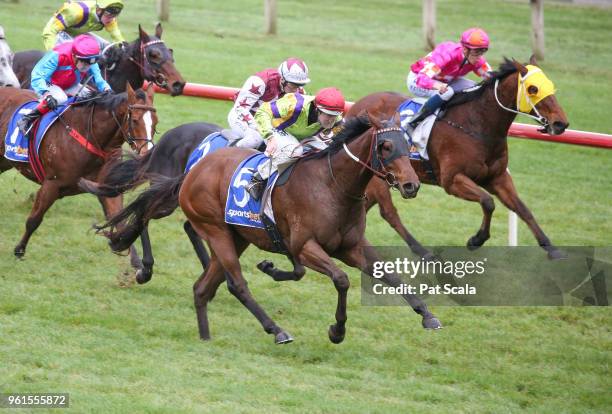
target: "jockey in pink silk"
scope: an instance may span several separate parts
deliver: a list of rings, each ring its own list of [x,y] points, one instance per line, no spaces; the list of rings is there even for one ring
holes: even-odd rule
[[[491,69],[484,56],[489,47],[489,37],[485,31],[479,28],[471,28],[464,32],[459,43],[451,42],[444,42],[440,44],[430,53],[413,64],[407,79],[407,87],[414,96],[429,98],[418,113],[409,124],[414,127],[422,120],[433,113],[445,102],[451,99],[454,93],[474,86],[474,82],[463,77],[471,71],[483,78],[487,78]]]
[[[228,115],[228,123],[233,133],[241,139],[235,146],[249,148],[257,148],[263,143],[263,139],[258,131],[254,116],[260,106],[265,102],[270,102],[277,99],[287,93],[296,93],[304,94],[303,86],[310,82],[307,65],[301,60],[296,58],[290,58],[281,63],[278,69],[266,69],[251,76],[247,79],[238,93],[233,107]]]

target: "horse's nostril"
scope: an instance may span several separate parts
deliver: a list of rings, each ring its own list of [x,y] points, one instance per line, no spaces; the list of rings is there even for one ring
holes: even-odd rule
[[[417,192],[419,188],[419,186],[418,184],[409,182],[409,183],[404,184],[404,187],[403,185],[405,191],[410,194]]]

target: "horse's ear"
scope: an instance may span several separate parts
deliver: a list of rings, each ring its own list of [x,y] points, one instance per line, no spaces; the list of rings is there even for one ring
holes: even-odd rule
[[[146,42],[147,41],[149,40],[149,36],[148,35],[142,28],[140,24],[139,25],[138,27],[139,31],[139,36],[141,40]]]
[[[163,31],[163,29],[161,23],[162,22],[158,22],[155,28],[155,36],[160,39],[161,39]]]
[[[367,110],[367,115],[371,125],[376,129],[380,129],[382,128],[382,124],[378,116],[373,111],[369,110]]]
[[[134,90],[131,86],[129,82],[126,83],[126,88],[128,104],[132,104],[136,102],[136,95]]]
[[[523,65],[514,59],[512,61],[513,64],[522,76],[524,76],[528,73],[528,69]]]
[[[533,53],[530,57],[529,61],[529,65],[530,64],[534,66],[538,66],[535,55]]]

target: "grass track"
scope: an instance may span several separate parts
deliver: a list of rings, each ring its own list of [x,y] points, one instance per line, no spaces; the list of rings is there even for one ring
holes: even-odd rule
[[[345,342],[338,347],[327,341],[326,328],[333,320],[336,294],[329,280],[310,271],[301,283],[277,284],[255,271],[255,263],[270,256],[250,248],[242,258],[243,269],[257,300],[298,340],[290,346],[275,347],[251,315],[222,287],[209,311],[213,342],[198,342],[190,287],[201,270],[181,229],[181,213],[152,225],[151,233],[156,259],[155,279],[147,286],[130,286],[123,276],[128,261],[108,253],[104,240],[87,229],[102,216],[96,199],[86,196],[66,198],[54,205],[32,239],[25,260],[16,262],[11,253],[21,234],[36,186],[11,171],[0,176],[0,392],[70,392],[73,412],[347,412],[602,412],[610,410],[611,313],[608,308],[434,308],[447,328],[436,333],[422,331],[417,317],[406,308],[373,308],[359,306],[359,274],[351,271],[348,330]],[[279,37],[273,38],[262,35],[263,15],[260,1],[203,2],[172,0],[171,22],[165,25],[164,39],[174,48],[178,66],[189,81],[238,87],[248,74],[295,54],[306,60],[312,72],[312,91],[331,84],[340,87],[351,101],[378,90],[405,91],[404,78],[409,65],[422,54],[420,36],[420,1],[279,1]],[[610,151],[512,139],[510,168],[520,193],[552,240],[559,245],[611,245],[612,188]],[[555,83],[572,128],[611,133],[612,57],[612,10],[545,3],[547,56],[541,66]],[[463,28],[480,24],[491,33],[493,45],[488,58],[496,66],[504,55],[527,61],[529,53],[529,7],[525,1],[438,1],[438,39],[455,39]],[[424,187],[415,201],[396,203],[416,237],[427,244],[462,245],[480,224],[480,207],[447,196],[438,188]],[[41,47],[39,32],[59,2],[23,0],[19,4],[0,2],[0,20],[14,50]],[[196,99],[159,97],[160,132],[179,124],[199,120],[224,123],[229,104]],[[151,32],[155,18],[151,2],[131,0],[120,22],[126,36],[133,39],[139,22]],[[374,211],[368,217],[368,238],[375,244],[402,244],[398,238]],[[506,210],[498,203],[489,244],[504,245],[506,238]],[[534,246],[534,238],[521,223],[519,243]]]

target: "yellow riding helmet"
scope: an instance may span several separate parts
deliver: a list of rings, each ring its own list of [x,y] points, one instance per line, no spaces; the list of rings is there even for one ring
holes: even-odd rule
[[[105,9],[110,8],[122,10],[124,6],[123,0],[97,0],[96,3],[97,7],[101,9]]]

